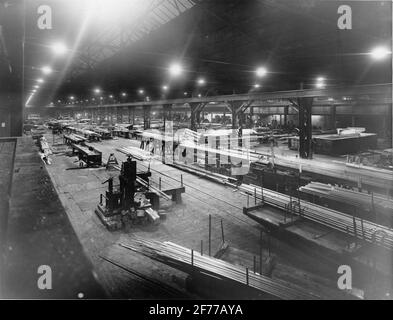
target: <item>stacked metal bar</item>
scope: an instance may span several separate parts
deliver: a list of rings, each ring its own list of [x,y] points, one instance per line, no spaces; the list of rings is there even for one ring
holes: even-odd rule
[[[373,207],[385,210],[389,210],[393,215],[393,200],[387,198],[380,195],[364,193],[346,189],[339,187],[321,183],[316,182],[312,182],[304,186],[300,187],[299,190],[305,193],[329,199],[341,202],[348,203],[352,205],[364,208],[373,208]]]
[[[300,210],[294,210],[293,213],[307,219],[345,233],[370,243],[374,243],[389,250],[393,250],[393,230],[387,227],[361,219],[357,219],[353,216],[343,213],[301,200],[299,206]],[[263,188],[263,201],[282,210],[288,210],[288,205],[291,200],[290,196],[267,189]],[[261,187],[253,185],[247,185],[243,184],[238,188],[250,195],[256,196],[258,199],[262,199],[262,192]]]
[[[248,273],[246,269],[221,260],[194,252],[189,249],[170,242],[162,242],[136,237],[128,243],[119,243],[120,246],[171,266],[188,273],[199,272],[224,280],[232,282],[234,286],[249,287],[276,298],[287,300],[299,299],[303,300],[320,299],[319,295],[289,284],[285,282],[263,276],[257,273]]]
[[[116,148],[116,150],[122,153],[128,155],[130,155],[134,158],[141,161],[145,160],[149,160],[153,157],[152,156],[149,152],[136,147],[133,147],[130,146],[126,147]]]

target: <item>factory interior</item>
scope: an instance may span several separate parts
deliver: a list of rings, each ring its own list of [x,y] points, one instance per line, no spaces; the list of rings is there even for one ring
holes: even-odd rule
[[[389,300],[393,298],[393,156],[392,129],[392,1],[252,0],[96,0],[0,1],[0,299],[160,299],[213,300]],[[50,272],[50,280],[40,284],[40,276]]]

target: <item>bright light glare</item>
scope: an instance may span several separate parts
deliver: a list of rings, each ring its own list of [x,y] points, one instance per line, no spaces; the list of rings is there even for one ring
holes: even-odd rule
[[[58,55],[61,55],[67,52],[67,48],[65,44],[60,42],[58,42],[54,43],[51,47],[53,52]]]
[[[120,94],[123,96],[124,98],[127,94],[124,92]]]
[[[98,88],[95,88],[94,91],[94,93],[98,94],[102,91]]]
[[[34,88],[38,89],[40,87],[37,85],[35,85]]]
[[[181,65],[177,63],[175,63],[170,66],[169,71],[172,76],[179,76],[183,71],[183,69]]]
[[[326,80],[325,79],[324,77],[318,77],[317,80],[318,82],[322,82]]]
[[[70,96],[70,99],[73,100],[76,98],[74,96]]]
[[[205,79],[201,78],[200,79],[199,78],[197,82],[198,84],[199,85],[204,85],[206,83]]]
[[[144,8],[143,1],[119,0],[114,1],[112,0],[90,0],[86,2],[89,4],[89,9],[93,16],[94,16],[101,20],[105,20],[106,23],[111,21],[116,22],[126,19],[128,16],[128,19],[131,11],[133,15],[139,13]]]
[[[260,84],[254,84],[254,88],[260,88]]]
[[[45,81],[41,78],[40,78],[36,80],[38,81],[36,82],[42,83]]]
[[[317,82],[316,85],[316,87],[320,89],[323,88],[324,88],[325,84],[324,86],[324,83],[320,82]]]
[[[45,66],[41,68],[42,72],[46,75],[51,74],[53,70],[52,69],[52,68],[48,66]]]
[[[267,69],[264,67],[259,67],[258,69],[257,67],[256,74],[258,77],[262,77],[266,75],[267,73]]]
[[[141,89],[137,92],[140,94],[144,94],[144,90],[142,89]]]
[[[391,51],[384,47],[375,47],[370,53],[371,57],[376,60],[380,60],[384,58],[388,55],[391,54]]]
[[[165,91],[168,90],[168,86],[166,85],[165,85],[161,88]]]

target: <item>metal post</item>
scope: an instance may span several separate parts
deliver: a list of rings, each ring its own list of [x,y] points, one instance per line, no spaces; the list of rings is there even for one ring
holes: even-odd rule
[[[159,190],[161,190],[161,177],[159,177]]]
[[[349,230],[349,226],[346,226],[346,232],[349,236],[350,235]],[[348,237],[347,246],[349,249],[350,247],[350,241]]]
[[[270,241],[271,243],[270,235],[268,232],[268,254],[270,258],[271,254],[271,244]]]
[[[211,255],[211,216],[209,213],[209,246],[208,251],[210,257]]]
[[[254,202],[255,206],[257,202],[257,195],[256,188],[254,188]]]
[[[181,173],[181,187],[183,187],[183,175]]]
[[[264,197],[263,188],[263,184],[264,170],[262,170],[261,181],[261,196],[262,200],[261,198],[262,204],[264,201]]]
[[[191,264],[193,267],[194,263],[194,251],[195,250],[191,249]]]
[[[253,259],[253,271],[255,275],[256,272],[256,257],[254,254]]]
[[[371,202],[373,214],[375,221],[376,223],[377,219],[377,215],[375,209],[374,199],[374,195],[372,191],[371,194]]]
[[[222,240],[223,244],[225,241],[224,234],[223,221],[221,218],[221,226]]]
[[[201,248],[200,253],[201,251],[201,256],[203,256],[203,240],[201,240]]]
[[[247,287],[249,284],[249,270],[250,269],[246,268],[246,281]]]
[[[299,170],[298,180],[297,191],[299,206],[300,208],[300,189],[299,191],[300,185],[301,175],[301,171]]]
[[[259,268],[259,272],[261,276],[262,274],[262,266],[263,250],[263,242],[262,244],[263,236],[263,232],[261,228],[260,233],[260,255]]]

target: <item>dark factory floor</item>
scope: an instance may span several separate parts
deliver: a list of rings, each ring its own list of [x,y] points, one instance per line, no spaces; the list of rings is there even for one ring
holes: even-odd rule
[[[221,221],[223,221],[225,239],[229,244],[230,250],[221,258],[253,269],[253,256],[259,256],[259,224],[243,215],[242,208],[246,203],[246,197],[238,191],[206,180],[158,162],[150,163],[152,174],[151,183],[157,186],[160,176],[163,188],[180,186],[181,174],[186,190],[182,204],[177,204],[162,200],[162,209],[167,211],[167,217],[157,225],[139,225],[113,232],[108,231],[93,212],[99,201],[99,194],[107,190],[107,185],[102,184],[108,177],[118,175],[119,171],[108,171],[103,168],[79,169],[75,157],[70,157],[62,152],[61,140],[57,137],[53,151],[52,164],[47,167],[48,171],[72,225],[83,247],[93,264],[99,280],[113,298],[165,298],[169,295],[155,286],[155,290],[149,289],[143,278],[153,279],[158,283],[169,284],[178,290],[174,297],[193,297],[183,289],[187,276],[180,272],[159,263],[154,262],[139,255],[133,255],[118,246],[117,242],[126,242],[135,235],[150,239],[169,241],[200,251],[200,243],[203,239],[205,253],[207,252],[209,215],[212,215],[212,255],[218,250],[221,244]],[[273,278],[280,279],[300,285],[311,290],[322,291],[326,298],[341,294],[335,290],[336,281],[325,277],[324,274],[335,275],[335,269],[328,273],[329,267],[323,262],[306,255],[296,248],[272,238],[270,242],[272,254],[275,259],[275,265],[271,272]],[[107,159],[110,153],[114,153],[119,162],[124,161],[127,157],[115,149],[124,146],[139,147],[139,141],[118,138],[94,143],[94,147],[103,152],[103,163]],[[102,256],[133,269],[134,274],[127,273],[103,260]],[[268,249],[266,234],[263,243],[263,269],[268,267]],[[146,171],[149,161],[138,161],[138,171]],[[234,251],[241,252],[242,258],[234,258]],[[47,140],[53,144],[52,136],[48,135]],[[315,274],[315,270],[322,271]]]
[[[86,257],[83,249],[75,233],[53,186],[50,178],[31,137],[24,137],[17,140],[15,160],[13,166],[8,167],[13,174],[11,196],[9,204],[8,220],[4,227],[5,241],[3,247],[4,264],[1,273],[1,297],[9,299],[17,298],[32,299],[38,298],[47,299],[61,298],[63,299],[83,297],[88,298],[105,298],[106,294],[96,280],[92,265]],[[52,289],[38,289],[38,280],[40,276],[37,269],[42,265],[50,266],[52,273]],[[1,212],[2,216],[8,213]]]
[[[204,179],[158,162],[138,161],[138,171],[146,171],[149,166],[152,172],[151,183],[158,186],[159,177],[163,188],[179,186],[182,175],[186,191],[181,204],[161,199],[161,209],[167,212],[166,218],[157,225],[133,225],[117,231],[108,231],[94,212],[101,194],[108,188],[104,181],[119,174],[117,170],[107,170],[103,167],[97,168],[80,168],[76,157],[70,157],[61,137],[49,134],[45,137],[52,147],[51,164],[45,166],[31,137],[19,138],[17,144],[6,240],[4,248],[5,262],[2,275],[3,283],[3,298],[100,298],[106,296],[112,298],[152,299],[179,298],[185,299],[206,297],[206,293],[191,292],[187,286],[187,274],[124,249],[117,243],[125,243],[135,235],[148,239],[173,242],[199,252],[201,240],[207,253],[209,214],[212,218],[212,255],[218,251],[222,243],[221,222],[229,248],[220,256],[222,260],[253,269],[254,256],[259,263],[260,241],[260,225],[242,213],[242,209],[246,204],[246,196],[237,190]],[[339,298],[344,296],[336,288],[336,268],[325,261],[308,254],[301,248],[264,234],[262,243],[263,274],[268,273],[271,277],[318,293],[325,298]],[[94,147],[102,152],[104,164],[110,153],[114,153],[119,162],[125,161],[126,156],[115,149],[126,146],[139,147],[139,141],[117,138],[94,143]],[[37,286],[39,265],[50,265],[53,275],[53,290],[39,290]],[[117,266],[110,263],[106,259],[116,262]]]

